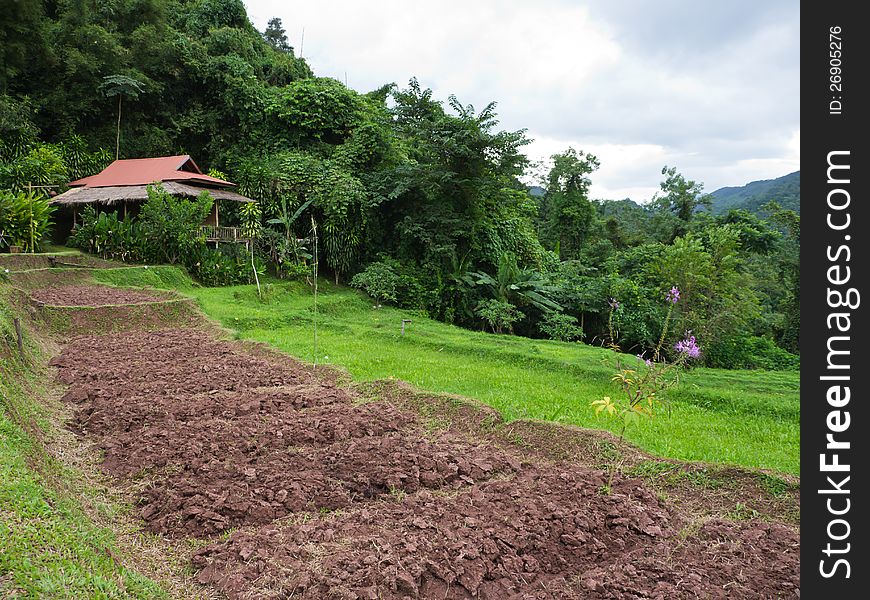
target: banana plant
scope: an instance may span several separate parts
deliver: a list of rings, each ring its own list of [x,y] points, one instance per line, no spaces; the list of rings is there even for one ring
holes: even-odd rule
[[[544,312],[563,310],[560,305],[548,297],[550,293],[555,292],[558,288],[547,284],[538,272],[528,269],[520,268],[514,256],[508,253],[503,253],[500,258],[495,278],[485,272],[474,272],[470,273],[475,285],[482,286],[488,291],[491,297],[497,300],[519,306],[526,305],[532,305]]]
[[[285,247],[288,254],[292,257],[295,262],[299,262],[302,259],[311,257],[307,253],[304,244],[306,240],[297,239],[293,226],[296,221],[301,215],[313,202],[314,198],[308,199],[291,214],[290,213],[286,198],[282,197],[279,204],[279,216],[268,220],[267,223],[271,225],[282,225],[284,232]]]

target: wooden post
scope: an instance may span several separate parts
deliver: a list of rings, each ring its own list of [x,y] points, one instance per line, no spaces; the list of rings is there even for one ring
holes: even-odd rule
[[[17,341],[17,345],[19,352],[23,357],[24,353],[23,344],[23,339],[21,327],[19,318],[15,317],[13,320],[14,327],[16,332]]]
[[[409,319],[402,319],[401,334],[403,337],[405,334],[405,327],[406,323],[410,323],[413,321]]]
[[[30,211],[29,218],[30,242],[30,252],[33,253],[35,252],[34,245],[34,238],[33,215],[33,191],[32,184],[28,182],[28,194]]]

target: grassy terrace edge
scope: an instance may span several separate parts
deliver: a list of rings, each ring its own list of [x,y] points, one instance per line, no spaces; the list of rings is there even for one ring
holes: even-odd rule
[[[588,402],[602,396],[620,393],[610,380],[617,356],[609,350],[580,344],[495,335],[463,329],[390,307],[375,308],[360,292],[321,281],[318,302],[318,363],[327,363],[346,369],[357,382],[399,378],[422,390],[462,395],[499,409],[506,421],[525,419],[550,421],[618,432],[618,423],[595,416]],[[674,411],[670,418],[662,416],[628,427],[626,439],[645,450],[665,458],[768,469],[794,475],[799,475],[800,418],[799,373],[786,371],[734,371],[700,368],[688,372],[677,387],[666,393]],[[315,359],[313,333],[315,317],[310,289],[302,284],[272,281],[265,288],[265,301],[258,300],[255,286],[204,288],[194,285],[182,270],[172,267],[96,270],[93,275],[98,281],[115,285],[172,289],[195,298],[206,314],[235,332],[238,338],[264,342],[309,363]],[[401,335],[401,319],[410,319],[405,336]]]
[[[0,597],[33,598],[169,598],[169,594],[161,585],[126,565],[115,533],[108,527],[93,521],[81,502],[88,500],[80,495],[82,475],[56,459],[46,451],[45,443],[56,434],[51,415],[41,402],[34,400],[45,396],[48,376],[45,366],[47,358],[24,318],[24,356],[18,354],[11,319],[18,314],[9,298],[8,288],[0,281]],[[109,499],[91,498],[107,516],[121,509]]]

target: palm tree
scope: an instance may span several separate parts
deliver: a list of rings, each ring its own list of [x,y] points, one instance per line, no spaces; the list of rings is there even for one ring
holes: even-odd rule
[[[118,96],[118,112],[116,142],[116,161],[119,157],[119,148],[121,115],[122,97],[125,96],[135,99],[144,91],[142,82],[124,75],[117,74],[104,77],[100,88],[107,97]]]

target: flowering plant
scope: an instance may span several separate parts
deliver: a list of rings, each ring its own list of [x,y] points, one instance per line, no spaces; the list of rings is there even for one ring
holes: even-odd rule
[[[673,346],[676,353],[675,360],[668,362],[660,359],[661,350],[665,340],[673,310],[680,298],[680,290],[673,286],[666,296],[669,306],[660,338],[651,358],[647,358],[644,354],[636,355],[637,364],[630,366],[623,366],[620,359],[617,360],[617,372],[611,379],[621,387],[622,397],[615,400],[608,395],[591,402],[597,414],[605,413],[620,420],[622,424],[620,434],[622,438],[627,425],[641,416],[652,416],[660,399],[660,393],[678,383],[680,370],[688,361],[696,359],[700,356],[700,348],[694,335],[689,331]]]
[[[686,338],[676,343],[674,348],[678,351],[680,356],[684,355],[689,358],[694,359],[698,358],[700,354],[700,349],[697,344],[695,336],[691,335],[691,331],[686,332]]]

